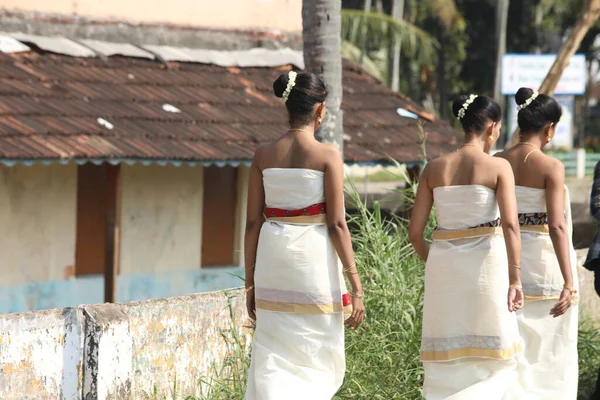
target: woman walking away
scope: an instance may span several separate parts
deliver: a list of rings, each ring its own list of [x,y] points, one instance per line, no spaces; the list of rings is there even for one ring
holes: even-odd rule
[[[424,307],[421,358],[424,365],[425,378],[423,391],[427,400],[455,399],[460,400],[485,400],[516,399],[508,391],[517,380],[515,355],[522,350],[514,311],[522,307],[523,299],[519,274],[520,254],[519,228],[513,174],[507,161],[491,157],[487,153],[498,138],[501,124],[501,107],[486,96],[469,95],[458,98],[453,105],[453,112],[460,121],[465,133],[465,142],[458,151],[429,162],[421,177],[409,228],[410,239],[417,253],[426,261]],[[426,243],[423,234],[433,204],[435,204],[438,227],[434,233],[431,248]]]
[[[521,134],[518,144],[496,156],[508,160],[514,173],[522,244],[521,259],[521,273],[525,298],[525,307],[517,313],[520,331],[525,347],[525,364],[520,379],[524,394],[523,398],[534,400],[559,399],[567,400],[576,399],[578,378],[577,334],[578,330],[578,309],[571,304],[576,301],[578,284],[576,269],[576,255],[572,243],[572,229],[569,193],[565,184],[564,165],[558,160],[542,153],[541,149],[551,141],[562,113],[561,107],[554,98],[521,87],[515,97],[518,107],[518,123]]]
[[[318,143],[314,136],[325,115],[326,88],[322,80],[312,73],[292,71],[279,77],[273,84],[275,95],[283,99],[288,112],[291,128],[273,143],[260,147],[256,152],[250,169],[245,249],[247,308],[250,317],[256,321],[246,400],[270,400],[293,399],[330,400],[342,383],[345,370],[344,339],[344,311],[353,308],[345,326],[357,329],[364,320],[363,292],[354,259],[349,231],[345,221],[343,159],[335,145]],[[353,290],[349,295],[346,290],[342,270],[346,273]]]

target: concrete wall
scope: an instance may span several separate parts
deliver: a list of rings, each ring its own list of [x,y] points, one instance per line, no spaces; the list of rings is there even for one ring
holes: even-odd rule
[[[0,245],[0,312],[7,312],[43,308],[48,304],[53,304],[57,296],[77,298],[78,293],[71,288],[52,286],[40,286],[38,282],[64,280],[74,275],[75,253],[76,201],[76,165],[53,165],[47,166],[40,165],[30,166],[0,167],[0,227],[4,233]]]
[[[587,256],[588,249],[577,250],[578,260],[578,276],[580,284],[580,314],[584,319],[588,319],[595,322],[600,329],[600,298],[595,291],[594,286],[594,273],[584,268],[583,265]]]
[[[255,29],[293,31],[300,31],[302,27],[301,16],[301,0],[223,0],[219,3],[203,0],[198,1],[190,0],[174,0],[167,4],[159,0],[77,0],[3,0],[1,6],[8,9],[83,16],[97,18],[106,18],[122,20],[129,20],[147,23],[166,23],[223,29]]]
[[[231,333],[242,334],[242,325],[245,321],[243,291],[233,291],[226,293],[212,293],[131,304],[110,304],[6,315],[0,315],[0,396],[3,400],[89,399],[100,400],[111,399],[128,400],[148,398],[156,391],[157,398],[181,398],[196,394],[199,389],[198,380],[220,369],[221,362],[233,349],[221,336],[232,337]]]

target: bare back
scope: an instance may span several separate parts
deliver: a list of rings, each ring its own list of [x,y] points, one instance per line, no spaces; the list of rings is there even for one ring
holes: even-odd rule
[[[559,161],[543,153],[539,150],[531,146],[523,145],[517,145],[495,155],[497,157],[505,159],[510,163],[515,179],[515,185],[539,189],[546,189],[549,183],[556,175],[556,169],[562,165]]]
[[[493,158],[479,150],[465,147],[459,151],[439,158],[429,163],[427,167],[428,171],[427,178],[427,182],[430,189],[442,186],[473,185],[482,185],[496,191],[498,184],[498,180],[505,163]]]
[[[269,168],[300,168],[316,170],[325,172],[331,155],[332,145],[320,143],[310,136],[303,132],[289,132],[272,143],[262,146],[256,154],[255,161],[258,167],[261,171]]]

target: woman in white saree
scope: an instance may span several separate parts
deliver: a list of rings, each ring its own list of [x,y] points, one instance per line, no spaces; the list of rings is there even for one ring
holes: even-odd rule
[[[351,315],[346,319],[346,326],[357,329],[364,319],[363,294],[354,259],[350,235],[345,221],[343,161],[336,146],[318,143],[314,135],[324,118],[326,91],[323,81],[312,73],[291,71],[277,78],[273,86],[275,94],[284,100],[290,119],[291,129],[274,142],[257,149],[250,169],[245,249],[247,308],[249,316],[256,321],[246,396],[246,400],[330,400],[342,383],[345,370],[344,341],[344,315],[352,305]],[[353,291],[347,294],[342,272],[346,272]]]
[[[575,400],[577,396],[578,372],[577,338],[578,326],[578,311],[576,303],[578,284],[576,269],[576,256],[572,243],[572,228],[569,192],[564,183],[564,166],[560,161],[542,153],[541,149],[551,141],[562,113],[561,107],[552,97],[535,92],[527,88],[520,88],[515,98],[518,105],[519,141],[514,147],[496,155],[509,161],[514,172],[522,241],[521,272],[526,305],[517,313],[520,331],[525,347],[525,362],[520,374],[520,385],[523,392],[522,398],[534,400],[558,399]]]
[[[421,176],[409,228],[410,239],[417,253],[426,260],[423,326],[421,357],[425,374],[423,391],[427,400],[455,399],[460,400],[488,400],[515,399],[510,390],[517,381],[517,354],[522,350],[514,311],[522,306],[523,298],[519,275],[520,253],[519,229],[514,181],[510,165],[504,160],[491,157],[487,153],[499,136],[501,121],[501,110],[499,104],[484,96],[469,95],[461,97],[454,102],[453,109],[465,132],[465,142],[458,151],[429,162]],[[438,225],[430,248],[423,235],[430,212],[435,203]]]

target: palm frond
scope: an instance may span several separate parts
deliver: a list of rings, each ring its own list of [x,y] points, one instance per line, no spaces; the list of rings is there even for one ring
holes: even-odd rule
[[[382,71],[381,67],[372,59],[368,56],[363,54],[361,56],[361,51],[359,47],[353,44],[348,41],[342,41],[341,48],[342,53],[343,57],[352,60],[356,62],[361,62],[362,57],[362,67],[370,74],[374,76],[379,80],[383,80],[384,71]]]
[[[368,47],[377,49],[388,47],[391,39],[395,37],[401,41],[404,55],[408,57],[416,57],[423,63],[431,63],[435,57],[436,50],[439,46],[438,42],[430,35],[426,32],[418,27],[404,20],[397,19],[385,14],[374,12],[367,12],[359,10],[342,10],[342,39],[347,41],[358,47],[362,44],[356,42],[362,39],[355,36],[356,26],[361,26],[360,32],[366,32]]]

